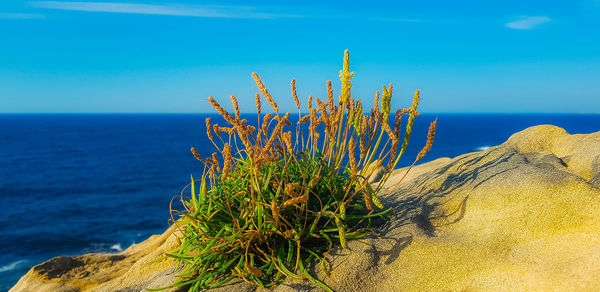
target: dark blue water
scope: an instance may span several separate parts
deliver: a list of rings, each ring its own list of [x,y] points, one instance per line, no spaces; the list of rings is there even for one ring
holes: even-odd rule
[[[31,266],[58,255],[73,255],[91,252],[117,252],[145,239],[150,235],[163,232],[168,226],[170,199],[188,183],[190,173],[200,176],[200,164],[188,151],[194,145],[204,157],[212,152],[205,134],[204,115],[69,115],[0,115],[0,265],[0,291],[8,290]],[[438,129],[433,148],[424,161],[446,156],[451,157],[476,150],[480,147],[497,145],[504,141],[513,133],[538,124],[556,124],[571,133],[587,133],[600,131],[600,115],[482,115],[440,114],[438,118]],[[428,124],[434,119],[435,115],[423,115],[417,119],[410,146],[403,164],[410,163],[425,142]]]

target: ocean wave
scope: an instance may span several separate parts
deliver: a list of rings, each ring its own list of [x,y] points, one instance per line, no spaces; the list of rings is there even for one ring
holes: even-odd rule
[[[118,253],[123,251],[123,249],[121,243],[113,243],[115,244],[107,243],[91,243],[88,247],[83,249],[80,253]]]
[[[489,149],[491,147],[487,145],[484,146],[480,146],[475,148],[476,151],[484,151]]]
[[[21,267],[25,265],[28,262],[25,260],[18,260],[16,261],[11,263],[0,267],[0,273],[5,272],[7,272]]]
[[[118,244],[115,244],[111,246],[110,245],[110,249],[117,252],[121,252],[123,251],[122,247],[120,243],[116,243]]]

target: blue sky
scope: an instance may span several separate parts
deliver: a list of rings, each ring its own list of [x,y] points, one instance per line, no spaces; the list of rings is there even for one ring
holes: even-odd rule
[[[256,1],[118,1],[1,1],[0,6],[0,112],[165,112],[170,113],[211,112],[206,98],[210,95],[225,102],[232,93],[238,96],[243,111],[251,112],[254,108],[253,96],[257,91],[250,74],[254,71],[261,76],[284,110],[292,110],[294,106],[289,92],[289,80],[296,77],[299,96],[325,96],[325,80],[333,80],[339,89],[338,75],[344,49],[350,49],[351,68],[355,73],[353,96],[370,103],[374,94],[383,84],[394,83],[393,107],[409,106],[413,91],[418,87],[422,92],[421,110],[425,112],[537,112],[600,113],[600,0],[548,1],[403,1],[378,2],[375,6],[373,1]]]

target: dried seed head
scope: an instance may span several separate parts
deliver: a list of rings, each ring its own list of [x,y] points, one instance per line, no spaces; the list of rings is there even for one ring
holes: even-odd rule
[[[331,132],[331,126],[329,114],[327,112],[326,107],[321,107],[321,119],[323,122],[325,126],[326,131]]]
[[[426,144],[423,148],[419,153],[415,161],[422,159],[431,148],[435,135],[437,124],[437,117],[430,125],[428,132],[427,140]]]
[[[387,122],[383,121],[381,126],[382,126],[383,129],[388,135],[392,140],[395,140],[395,136],[394,133]]]
[[[214,164],[217,168],[218,170],[220,167],[219,161],[218,161],[216,152],[213,152],[212,155],[212,160]]]
[[[277,116],[274,118],[278,121],[284,121],[282,122],[286,124],[284,125],[291,126],[291,123],[287,118],[283,117]]]
[[[333,94],[332,83],[329,79],[327,82],[327,88],[328,104],[331,110],[332,106],[333,108]]]
[[[192,148],[190,150],[195,158],[200,161],[203,162],[203,160],[201,156],[199,154],[194,147],[190,147]]]
[[[310,119],[309,132],[312,133],[316,130],[317,126],[317,110],[315,109],[311,109],[310,115]]]
[[[370,199],[367,193],[366,192],[362,192],[363,198],[365,202],[366,208],[370,211],[374,210],[373,209],[373,207]]]
[[[264,151],[269,151],[275,140],[277,136],[281,131],[286,123],[285,121],[288,120],[290,114],[288,111],[285,116],[281,119],[279,119],[277,124],[274,130],[266,144],[265,143]]]
[[[308,107],[309,111],[312,111],[313,108],[312,103],[313,98],[312,95],[309,95],[308,100]]]
[[[300,119],[297,124],[300,125],[304,124],[304,123],[310,119],[310,114],[306,115],[301,118]]]
[[[255,101],[257,113],[259,116],[261,113],[261,104],[260,95],[257,93],[255,96]]]
[[[317,97],[316,96],[316,100],[317,108],[318,110],[322,108],[322,106],[323,108],[325,104]]]
[[[212,130],[211,122],[211,118],[209,116],[205,121],[206,125],[207,133],[206,131],[209,140],[212,141],[213,141]]]
[[[366,153],[365,148],[367,132],[368,119],[366,115],[365,114],[362,118],[361,128],[360,145],[359,144],[360,150],[360,158],[362,159]]]
[[[238,103],[236,98],[235,95],[231,95],[232,104],[234,108],[235,114],[236,119],[241,119],[241,117]]]
[[[379,91],[376,91],[374,98],[374,104],[373,108],[375,111],[379,111],[379,93],[380,95]]]
[[[213,128],[215,131],[216,134],[218,130],[219,135],[222,132],[224,132],[230,135],[232,135],[234,133],[234,129],[232,128],[227,127],[223,127],[217,126],[219,127],[213,127]]]
[[[394,129],[394,136],[398,136],[400,131],[402,115],[404,114],[403,110],[398,109],[396,112],[395,116]]]
[[[254,72],[253,71],[252,76],[255,81],[257,85],[257,86],[263,95],[267,100],[275,112],[279,113],[278,112],[279,109],[277,105],[270,94],[267,90],[263,82],[258,75]]]
[[[212,128],[213,128],[214,133],[218,136],[220,136],[221,132],[220,131],[220,126],[219,128],[218,124],[213,124]]]
[[[264,272],[263,272],[259,269],[251,265],[246,261],[245,263],[245,267],[249,274],[254,275],[252,276],[260,277],[264,276]]]
[[[230,169],[231,169],[232,163],[231,148],[229,144],[225,142],[224,147],[222,153],[224,161],[222,176],[222,179],[225,179],[228,174]]]
[[[249,130],[248,128],[241,125],[234,125],[234,128],[238,134],[238,135],[244,146],[247,153],[248,157],[253,157],[253,147],[249,139],[248,138],[248,134]]]
[[[303,203],[308,201],[308,194],[304,194],[304,195],[289,199],[282,203],[280,209],[284,209],[288,207],[299,203]]]
[[[212,162],[211,165],[208,170],[210,180],[214,180],[216,176],[215,170],[215,166]],[[209,158],[205,160],[207,160],[207,162],[209,162],[213,160]]]
[[[301,195],[297,193],[296,188],[297,190],[299,186],[298,183],[287,183],[285,187],[285,193],[289,195],[287,196],[294,198],[299,196]]]
[[[232,116],[223,108],[220,105],[212,96],[211,97],[210,95],[208,99],[210,104],[222,115],[224,119],[232,124],[234,124],[234,120]]]
[[[295,84],[296,80],[294,79],[292,79],[291,82],[291,89],[294,101],[299,111],[300,109],[300,104],[299,100],[297,96],[297,93]]]
[[[289,154],[293,154],[293,149],[291,139],[291,133],[292,132],[288,131],[284,133],[283,134],[283,141],[287,150],[287,151]]]
[[[355,174],[357,169],[356,169],[355,150],[355,141],[353,137],[351,137],[349,143],[349,154],[348,152],[349,157],[351,172],[353,174]]]
[[[277,198],[273,198],[272,202],[271,203],[270,207],[273,217],[276,223],[277,221],[278,223],[280,216],[279,207],[278,207],[276,202],[277,200]]]
[[[266,135],[267,135],[267,132],[268,124],[272,117],[272,115],[271,113],[267,113],[263,118],[262,129],[263,134]]]

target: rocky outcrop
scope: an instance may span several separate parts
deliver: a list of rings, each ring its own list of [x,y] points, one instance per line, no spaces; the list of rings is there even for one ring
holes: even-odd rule
[[[174,225],[161,235],[154,235],[141,243],[132,246],[118,254],[89,254],[72,257],[57,257],[35,266],[24,275],[10,291],[20,292],[39,291],[66,292],[93,291],[139,291],[149,288],[166,287],[174,282],[174,261],[164,257],[165,253],[174,249],[180,244],[177,234],[176,226]],[[175,291],[172,289],[164,291]]]
[[[444,158],[413,167],[402,181],[406,169],[396,170],[386,185],[384,204],[393,207],[394,217],[377,231],[377,235],[349,242],[349,248],[335,250],[328,259],[334,270],[332,275],[324,275],[317,267],[311,271],[336,291],[460,291],[519,290],[556,291],[573,290],[600,291],[600,204],[600,132],[583,135],[571,135],[556,126],[544,125],[530,128],[515,134],[503,144],[484,151],[465,154],[452,159]],[[155,260],[166,251],[176,246],[177,240],[171,228],[163,235],[152,238],[117,255],[86,255],[79,257],[59,257],[31,269],[11,291],[139,291],[145,287],[163,286],[173,281],[172,262]],[[318,291],[307,281],[297,282],[289,281],[277,287],[275,291]],[[237,282],[214,291],[255,291],[254,287]]]

